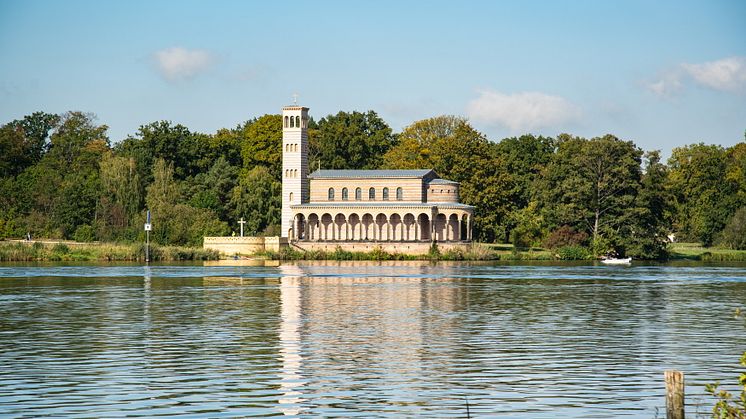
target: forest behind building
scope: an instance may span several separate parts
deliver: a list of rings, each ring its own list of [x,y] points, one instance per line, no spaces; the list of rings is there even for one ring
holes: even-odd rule
[[[664,162],[660,150],[643,150],[632,141],[609,134],[589,139],[566,134],[551,137],[528,135],[491,140],[459,116],[440,116],[417,121],[397,133],[375,112],[339,112],[309,124],[309,165],[312,169],[434,169],[440,177],[460,182],[461,202],[476,206],[474,230],[475,240],[554,249],[571,246],[596,255],[614,252],[644,259],[666,258],[668,236],[673,235],[679,240],[746,250],[746,138],[730,148],[704,142],[677,147]],[[0,238],[43,237],[84,241],[135,242],[143,240],[146,209],[152,212],[153,228],[151,239],[160,244],[201,246],[203,236],[229,235],[238,228],[237,219],[245,218],[247,235],[279,235],[281,204],[281,115],[265,115],[210,134],[193,131],[182,125],[163,120],[141,126],[136,133],[118,141],[110,140],[107,127],[90,114],[72,111],[59,115],[38,112],[0,126]],[[734,139],[710,139],[730,142]]]

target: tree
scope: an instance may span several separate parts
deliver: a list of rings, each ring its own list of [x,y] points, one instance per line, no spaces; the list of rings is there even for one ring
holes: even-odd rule
[[[239,168],[230,165],[225,158],[220,157],[213,165],[208,172],[196,175],[191,181],[191,186],[189,189],[189,205],[198,208],[204,208],[213,210],[219,217],[222,221],[231,221],[228,213],[228,209],[227,205],[230,199],[233,188],[237,185]]]
[[[121,239],[123,234],[128,234],[127,228],[132,224],[133,219],[139,212],[142,207],[142,192],[140,188],[140,181],[134,158],[128,157],[118,157],[108,152],[103,158],[100,164],[100,173],[101,189],[99,199],[99,221],[96,235],[104,240]]]
[[[498,238],[505,239],[506,232],[503,225],[510,203],[504,191],[509,188],[509,177],[505,168],[504,161],[497,157],[494,144],[490,143],[463,118],[454,116],[441,116],[416,122],[405,128],[399,137],[399,143],[388,151],[384,157],[384,168],[413,169],[433,168],[440,176],[460,183],[460,196],[462,202],[476,207],[475,218],[475,238],[484,241],[493,241]]]
[[[537,186],[541,206],[551,227],[566,225],[587,231],[595,243],[602,243],[601,239],[610,240],[619,238],[618,232],[621,227],[631,222],[633,215],[629,210],[635,202],[641,179],[641,161],[642,151],[630,141],[623,141],[611,135],[588,140],[563,134],[558,139],[556,152],[546,167]]]
[[[115,149],[118,156],[131,157],[135,159],[138,172],[142,181],[147,184],[152,179],[150,170],[157,159],[162,159],[173,164],[174,175],[177,179],[182,180],[207,170],[214,163],[211,159],[212,152],[210,146],[211,137],[205,134],[191,132],[188,128],[180,124],[175,125],[169,121],[157,121],[140,127],[136,136],[127,138],[118,144]]]
[[[629,256],[645,259],[664,259],[667,255],[667,236],[670,231],[671,209],[672,198],[665,185],[668,174],[667,167],[661,162],[660,151],[653,151],[645,154],[644,158],[645,166],[638,195],[633,206],[628,210],[633,216],[631,222],[622,229],[620,236],[620,242],[625,248],[625,253]]]
[[[335,115],[330,115],[318,121],[318,131],[314,132],[315,137],[311,143],[311,155],[317,157],[309,162],[311,168],[315,168],[321,161],[321,167],[325,169],[379,169],[384,161],[384,154],[397,143],[397,138],[392,132],[391,128],[373,111],[362,113],[356,111],[349,113],[341,111]]]
[[[722,230],[730,216],[737,207],[737,186],[732,177],[726,176],[726,152],[721,146],[700,143],[684,147],[675,148],[668,162],[670,168],[669,187],[675,199],[675,210],[674,225],[681,239],[699,241],[705,246],[710,246],[718,233]]]
[[[724,245],[733,249],[746,250],[746,205],[735,212],[726,225],[721,234],[720,242]]]
[[[157,159],[153,167],[153,182],[147,189],[146,203],[152,214],[152,222],[153,226],[152,237],[155,242],[162,244],[185,245],[197,246],[201,244],[203,236],[220,235],[226,234],[228,230],[227,224],[219,220],[214,211],[202,208],[195,208],[182,203],[182,190],[174,176],[173,166],[162,159]],[[144,222],[144,213],[139,221]]]
[[[248,170],[258,166],[262,166],[268,169],[275,179],[280,180],[282,168],[282,116],[278,114],[268,114],[254,120],[246,122],[240,129],[241,141],[241,155],[243,159],[243,167]]]
[[[34,114],[25,116],[22,120],[16,120],[0,127],[0,176],[5,177],[17,175],[25,169],[41,160],[47,148],[47,141],[50,130],[58,124],[60,119],[57,115],[35,112]]]
[[[279,232],[281,209],[281,198],[282,184],[274,178],[267,168],[263,166],[257,166],[242,175],[238,185],[233,188],[232,195],[228,207],[231,220],[236,220],[242,217],[247,221],[245,232],[250,235],[275,232]]]

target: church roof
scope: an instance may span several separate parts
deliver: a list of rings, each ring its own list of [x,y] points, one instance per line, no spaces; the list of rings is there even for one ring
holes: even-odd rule
[[[439,179],[434,179],[428,182],[430,184],[440,184],[457,185],[460,183],[453,181],[445,179],[443,179],[437,178]]]
[[[352,179],[375,178],[422,178],[434,173],[432,169],[417,169],[415,170],[317,170],[307,176],[311,179]]]

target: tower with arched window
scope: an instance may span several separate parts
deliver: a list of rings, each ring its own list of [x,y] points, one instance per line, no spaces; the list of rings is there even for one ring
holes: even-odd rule
[[[281,237],[291,237],[291,231],[293,227],[293,219],[294,215],[291,206],[308,202],[308,183],[307,179],[308,171],[307,151],[308,143],[307,131],[308,123],[308,107],[292,105],[283,107],[282,111],[283,135],[283,145],[282,196]]]

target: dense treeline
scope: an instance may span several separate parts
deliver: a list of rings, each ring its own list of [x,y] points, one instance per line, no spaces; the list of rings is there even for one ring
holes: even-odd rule
[[[700,143],[674,149],[667,163],[662,162],[659,151],[643,151],[633,143],[610,135],[589,139],[563,134],[555,138],[526,135],[491,142],[461,117],[441,116],[415,122],[397,134],[374,112],[341,112],[309,123],[310,166],[336,169],[433,168],[441,176],[461,183],[461,201],[476,206],[475,237],[484,242],[510,242],[520,247],[541,246],[581,254],[617,253],[646,258],[665,257],[667,235],[674,234],[680,239],[746,249],[746,141],[729,148]],[[38,237],[130,242],[141,240],[146,207],[152,211],[154,226],[153,239],[160,244],[199,245],[203,235],[229,235],[243,216],[248,234],[277,234],[280,221],[281,115],[266,115],[211,134],[193,132],[183,125],[160,121],[141,126],[137,133],[112,145],[105,125],[98,125],[93,115],[73,111],[59,116],[38,112],[0,126],[0,237],[22,237],[28,232]]]

